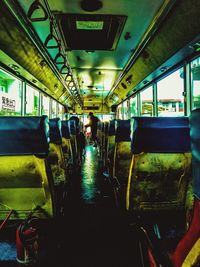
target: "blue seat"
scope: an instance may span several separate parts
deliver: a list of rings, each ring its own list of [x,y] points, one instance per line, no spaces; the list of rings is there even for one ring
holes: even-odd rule
[[[143,211],[184,209],[185,199],[188,182],[190,178],[191,159],[190,146],[189,121],[187,117],[136,117],[131,120],[131,140],[132,160],[127,192],[127,201],[126,205],[128,210],[136,210]]]
[[[0,220],[4,219],[7,213],[7,208],[15,210],[11,218],[12,219],[24,219],[29,215],[31,211],[35,210],[35,214],[40,218],[45,218],[54,216],[55,212],[55,201],[53,191],[51,186],[53,182],[52,177],[47,160],[47,156],[49,152],[49,131],[48,118],[47,116],[35,117],[2,117],[0,119],[0,140],[1,144],[0,149],[0,203]]]
[[[72,148],[70,137],[70,135],[69,122],[66,120],[62,120],[64,121],[61,121],[62,140],[62,146],[65,160],[67,169],[69,168],[72,163],[73,159]]]
[[[189,122],[187,117],[134,117],[132,120],[132,140],[131,145],[133,154],[138,154],[142,152],[163,153],[173,153],[186,152],[190,151],[190,143],[189,126]]]
[[[78,155],[77,138],[77,136],[79,129],[79,125],[76,120],[72,119],[71,119],[69,120],[68,121],[69,129],[70,133],[71,145],[72,147],[73,161],[72,161],[74,165],[77,163]]]
[[[190,266],[199,266],[200,250],[199,251],[200,243],[200,108],[192,111],[190,118],[190,133],[191,141],[192,163],[192,173],[194,201],[193,205],[193,209],[191,213],[193,219],[189,221],[190,224],[188,229],[179,241],[179,242],[174,251],[170,250],[170,254],[168,254],[167,248],[162,250],[165,251],[165,255],[169,255],[168,259],[168,265],[176,267],[185,266],[183,267]],[[149,256],[151,252],[151,257],[149,257],[149,262],[156,261],[158,264],[155,266],[160,266],[158,262],[162,260],[163,257],[157,253],[155,253],[156,250],[149,246],[150,253],[148,253]],[[179,150],[183,147],[179,147],[178,150]]]
[[[50,142],[52,143],[61,145],[62,143],[62,139],[61,124],[61,120],[58,118],[53,118],[55,119],[51,119],[49,120],[50,134]]]
[[[66,138],[66,139],[70,139],[70,135],[69,122],[68,120],[62,120],[61,123],[61,128],[62,136]]]
[[[31,117],[33,116],[25,117],[16,117],[0,116],[0,129],[1,133],[0,138],[0,155],[29,155],[33,154],[42,156],[46,157],[49,151],[49,133],[48,118],[47,116],[37,117]]]
[[[200,109],[195,109],[197,110],[193,110],[190,116],[190,132],[191,140],[192,162],[192,171],[193,185],[194,203],[193,208],[192,219],[189,228],[185,234],[179,242],[171,258],[172,258],[173,266],[198,266],[199,262],[200,254],[199,248],[200,244]]]

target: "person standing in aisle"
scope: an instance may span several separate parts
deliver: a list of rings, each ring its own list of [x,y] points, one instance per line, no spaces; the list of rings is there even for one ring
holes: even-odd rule
[[[93,146],[96,147],[97,147],[97,130],[98,122],[100,121],[98,117],[94,116],[93,112],[90,112],[89,115],[89,123],[85,125],[86,128],[89,127],[91,128],[91,139],[93,142]]]

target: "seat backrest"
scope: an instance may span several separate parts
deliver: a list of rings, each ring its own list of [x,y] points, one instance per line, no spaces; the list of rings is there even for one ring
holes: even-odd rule
[[[108,145],[108,127],[109,123],[110,122],[106,121],[104,123],[103,139],[103,149],[102,154],[103,162],[103,166],[106,166],[107,159],[107,155],[108,147],[107,149]]]
[[[102,140],[103,136],[104,122],[100,121],[98,121],[97,124],[97,132],[98,144],[99,142],[101,157],[102,155],[102,150],[103,138]]]
[[[50,152],[48,158],[48,160],[50,164],[53,175],[54,183],[54,185],[58,185],[65,182],[66,177],[65,176],[66,165],[62,148],[62,137],[61,126],[61,122],[60,118],[49,119],[50,135]]]
[[[65,159],[67,169],[72,164],[73,158],[72,148],[70,136],[69,122],[66,120],[62,120],[61,123],[62,139],[62,146]]]
[[[72,119],[68,120],[69,130],[71,135],[77,135],[77,134],[79,131],[79,122],[71,117],[71,118]]]
[[[189,125],[189,121],[187,117],[134,117],[131,121],[131,129],[132,133],[131,138],[131,146],[133,154],[138,154],[142,152],[160,153],[179,153],[186,152],[190,151],[190,142]]]
[[[108,152],[107,151],[108,155],[110,151],[114,149],[115,139],[115,129],[116,131],[115,125],[115,121],[117,120],[111,120],[108,125],[108,144],[107,148]]]
[[[131,149],[130,128],[130,120],[119,120],[115,122],[115,128],[116,126],[115,133],[115,143],[114,156],[113,173],[113,177],[116,177],[121,185],[127,185],[129,169],[130,168],[131,156]]]
[[[62,120],[61,123],[61,127],[62,137],[67,138],[65,139],[70,139],[70,133],[69,124],[68,120]]]
[[[73,164],[76,164],[78,154],[77,141],[78,128],[77,123],[75,120],[72,119],[68,121],[69,128],[70,134],[71,143],[72,147],[73,160]]]
[[[62,143],[62,137],[61,126],[61,122],[60,118],[53,118],[55,119],[51,119],[49,120],[50,134],[50,143],[58,144],[61,145]]]
[[[55,202],[52,185],[53,181],[51,173],[46,159],[49,152],[49,129],[48,118],[47,116],[35,117],[6,117],[0,116],[0,140],[1,144],[0,149],[0,197],[1,201],[0,210],[0,220],[5,219],[8,208],[15,210],[11,219],[24,219],[29,215],[31,211],[35,210],[35,215],[42,218],[50,217],[54,215]]]
[[[46,157],[48,153],[49,149],[49,131],[48,118],[47,116],[35,117],[30,116],[28,117],[18,117],[0,116],[0,133],[1,131],[0,138],[0,155],[31,155],[33,154]]]
[[[197,110],[193,110],[190,117],[190,132],[191,140],[192,160],[192,169],[193,185],[193,189],[194,195],[196,198],[196,199],[200,200],[200,109],[195,109]]]
[[[133,154],[127,190],[127,198],[126,205],[128,210],[150,211],[159,210],[183,209],[184,205],[188,182],[190,178],[191,157],[190,148],[189,121],[187,117],[136,117],[131,120],[131,149]]]
[[[191,223],[188,230],[182,238],[178,244],[172,257],[173,266],[177,267],[181,266],[185,267],[190,266],[198,266],[200,262],[200,249],[199,251],[200,243],[200,108],[192,111],[190,118],[190,134],[191,140],[192,162],[192,173],[193,187],[194,199],[193,214]]]
[[[107,157],[103,160],[105,160],[105,165],[104,167],[107,172],[112,176],[113,168],[114,149],[115,143],[115,120],[110,120],[108,124],[107,142],[106,147],[106,151],[105,155]]]

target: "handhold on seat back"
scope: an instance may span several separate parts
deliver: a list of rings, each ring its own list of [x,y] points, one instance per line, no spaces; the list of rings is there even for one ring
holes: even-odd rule
[[[61,126],[61,122],[60,118],[53,118],[55,119],[51,119],[49,120],[50,134],[50,142],[53,143],[58,144],[62,144],[62,139]]]
[[[159,153],[159,152],[163,153],[172,152],[176,153],[180,152],[186,152],[190,151],[189,121],[187,117],[136,117],[133,119],[131,119],[131,136],[132,142],[131,146],[132,150],[132,153],[137,154],[144,152]]]
[[[35,117],[30,116],[24,117],[15,117],[1,116],[0,119],[0,155],[31,155],[33,154],[42,156],[46,156],[49,150],[49,132],[48,117],[46,116]]]
[[[130,137],[130,120],[119,120],[115,122],[115,132],[116,142],[126,141],[130,141],[131,140]]]
[[[67,139],[71,138],[70,137],[69,122],[66,120],[62,120],[61,123],[61,128],[62,136],[66,138]]]

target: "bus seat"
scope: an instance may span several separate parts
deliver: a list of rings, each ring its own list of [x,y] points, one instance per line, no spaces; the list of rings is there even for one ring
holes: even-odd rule
[[[101,161],[103,158],[103,136],[104,126],[104,122],[100,121],[98,121],[97,128],[97,136],[99,148],[100,155]]]
[[[77,140],[78,126],[76,125],[76,121],[72,119],[70,120],[68,120],[69,129],[70,133],[71,144],[72,148],[73,160],[73,164],[76,164],[78,152],[77,144]]]
[[[172,256],[173,266],[177,267],[181,266],[185,267],[190,266],[197,266],[200,262],[200,108],[192,111],[190,118],[190,132],[191,140],[192,162],[192,173],[193,185],[194,199],[193,214],[191,222],[188,230],[178,244],[175,251]]]
[[[57,186],[61,184],[65,183],[66,178],[65,175],[65,171],[66,169],[64,157],[62,149],[62,140],[61,125],[61,121],[59,118],[49,119],[50,135],[50,151],[48,157],[48,161],[51,167],[52,172],[54,181],[54,185]]]
[[[102,153],[103,161],[103,167],[107,166],[106,165],[107,159],[107,152],[108,136],[108,127],[109,123],[110,122],[106,121],[104,123],[103,139],[103,149]]]
[[[115,121],[117,120],[110,120],[108,126],[108,133],[107,150],[107,154],[106,152],[107,158],[107,165],[105,167],[106,171],[107,169],[109,174],[111,177],[113,174],[113,162],[114,154],[115,138]]]
[[[136,117],[131,120],[131,149],[133,154],[131,164],[128,182],[126,204],[127,211],[152,211],[184,209],[188,183],[191,177],[191,156],[190,147],[189,124],[188,118],[184,117]]]
[[[67,167],[71,162],[72,164],[72,149],[70,137],[69,124],[67,120],[62,120],[61,123],[62,140],[62,146],[65,160],[66,164]]]
[[[118,191],[120,204],[122,204],[125,208],[125,194],[128,181],[128,178],[131,160],[131,149],[130,128],[130,120],[119,120],[115,122],[116,125],[115,138],[114,158],[113,163],[113,178],[116,179],[119,184],[120,188],[119,193]]]
[[[47,156],[49,152],[49,131],[48,118],[47,116],[35,117],[16,117],[0,116],[0,181],[0,220],[4,220],[9,210],[13,209],[15,212],[12,214],[11,219],[25,219],[33,210],[39,218],[44,218],[53,217],[55,210],[53,188],[53,180],[47,160]]]

